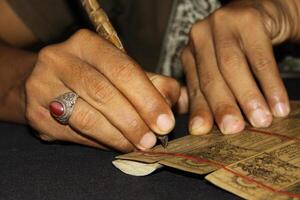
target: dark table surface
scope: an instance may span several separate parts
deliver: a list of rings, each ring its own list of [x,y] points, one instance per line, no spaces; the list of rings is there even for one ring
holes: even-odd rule
[[[111,162],[118,153],[108,152],[75,145],[47,144],[43,143],[32,136],[33,130],[26,126],[6,123],[0,123],[0,199],[10,200],[11,199],[28,199],[33,200],[37,199],[42,200],[47,199],[56,200],[61,199],[65,200],[70,199],[74,200],[81,199],[87,200],[100,199],[195,199],[239,199],[239,198],[205,181],[203,176],[195,175],[168,168],[165,168],[151,175],[144,177],[133,177],[122,173],[112,166]],[[175,137],[181,136],[187,132],[187,116],[178,116],[177,123],[174,133]],[[300,99],[298,80],[289,80],[286,83],[291,99]]]

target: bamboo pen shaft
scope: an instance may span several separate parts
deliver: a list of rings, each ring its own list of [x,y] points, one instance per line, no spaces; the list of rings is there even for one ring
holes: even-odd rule
[[[102,9],[97,0],[81,0],[82,4],[86,11],[98,34],[112,43],[118,48],[123,51],[125,52],[125,50],[120,39],[119,38],[114,28],[110,22],[108,17],[103,9]]]

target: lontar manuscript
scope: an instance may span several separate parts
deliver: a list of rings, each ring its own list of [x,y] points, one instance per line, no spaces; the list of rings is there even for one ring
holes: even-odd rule
[[[147,175],[159,168],[163,166],[167,166],[192,173],[201,174],[209,174],[204,178],[216,185],[241,197],[248,199],[300,199],[300,102],[291,102],[292,111],[288,118],[275,119],[271,127],[264,129],[256,129],[249,126],[241,133],[236,135],[224,136],[215,128],[210,134],[203,136],[188,136],[172,141],[166,149],[161,146],[157,146],[150,151],[144,152],[135,152],[117,157],[113,164],[122,171],[128,174],[139,176]]]

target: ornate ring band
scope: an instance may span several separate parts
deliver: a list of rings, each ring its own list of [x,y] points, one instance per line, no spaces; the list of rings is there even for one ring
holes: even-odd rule
[[[68,121],[72,114],[74,107],[75,104],[78,98],[78,96],[76,93],[72,92],[67,92],[57,97],[52,101],[50,102],[49,107],[50,112],[53,117],[58,121],[63,124],[68,124]]]

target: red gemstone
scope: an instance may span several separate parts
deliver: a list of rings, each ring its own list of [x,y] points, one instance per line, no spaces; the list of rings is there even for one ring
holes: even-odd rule
[[[63,115],[64,113],[64,108],[62,104],[56,101],[52,101],[54,102],[51,102],[49,107],[51,114],[57,117],[59,117]]]

